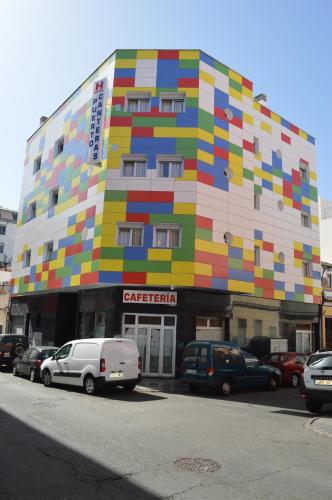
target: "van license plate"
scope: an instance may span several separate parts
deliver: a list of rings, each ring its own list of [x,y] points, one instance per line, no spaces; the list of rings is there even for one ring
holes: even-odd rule
[[[4,356],[5,358],[9,358],[10,357],[10,353],[4,353]]]
[[[110,378],[119,378],[123,377],[123,373],[119,372],[117,373],[112,373],[110,374]]]
[[[316,379],[315,381],[315,385],[332,385],[332,380]]]
[[[186,372],[188,374],[197,374],[197,370],[191,369],[187,369]]]

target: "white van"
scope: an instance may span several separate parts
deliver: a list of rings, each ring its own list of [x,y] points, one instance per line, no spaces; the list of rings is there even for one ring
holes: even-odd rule
[[[45,386],[49,387],[54,383],[65,384],[83,387],[84,391],[90,395],[94,394],[99,385],[106,385],[121,386],[128,391],[134,390],[135,386],[141,379],[141,363],[136,343],[132,339],[116,338],[93,338],[69,341],[50,358],[44,361],[41,366],[41,377]]]

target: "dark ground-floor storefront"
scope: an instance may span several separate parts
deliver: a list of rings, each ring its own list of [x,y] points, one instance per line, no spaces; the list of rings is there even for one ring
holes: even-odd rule
[[[12,297],[10,320],[11,331],[23,332],[38,344],[61,346],[66,342],[75,338],[108,337],[123,337],[135,339],[143,360],[143,372],[145,376],[174,377],[179,373],[183,348],[189,341],[197,339],[230,340],[236,342],[243,348],[253,336],[264,336],[287,339],[289,351],[313,351],[319,347],[318,315],[318,305],[264,299],[199,289],[159,289],[111,287],[83,290],[73,293],[55,293]]]

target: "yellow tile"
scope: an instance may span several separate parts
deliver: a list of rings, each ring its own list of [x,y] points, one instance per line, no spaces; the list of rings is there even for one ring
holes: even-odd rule
[[[207,252],[212,252],[212,249],[211,251],[212,246],[212,242],[209,242],[205,240],[195,239],[195,250],[197,250]],[[214,253],[219,253],[217,252],[213,252]]]
[[[76,286],[80,285],[80,275],[73,275],[72,277],[71,275],[70,284],[72,286]]]
[[[97,189],[98,193],[105,192],[106,186],[106,181],[101,181],[98,183],[98,187]]]
[[[175,202],[173,208],[173,214],[195,214],[196,212],[196,204],[194,203]]]
[[[234,154],[230,152],[229,155],[229,163],[233,165],[242,166],[243,164],[243,158],[240,156]]]
[[[184,127],[177,127],[175,137],[180,138],[197,138],[197,130],[196,128]]]
[[[104,212],[107,213],[125,213],[127,208],[127,202],[123,201],[106,201],[104,205]]]
[[[214,165],[214,156],[211,154],[204,151],[200,149],[198,149],[197,152],[197,156],[198,160],[202,161],[211,165]]]
[[[118,143],[118,138],[123,137],[130,137],[131,135],[131,127],[123,127],[113,126],[111,127],[112,133],[112,142],[119,144]],[[116,141],[115,139],[116,137]]]
[[[257,167],[254,167],[254,175],[260,178],[268,181],[271,182],[273,181],[273,177],[272,174],[269,173],[264,171]]]
[[[198,98],[199,96],[199,88],[192,88],[184,87],[180,87],[178,88],[179,92],[185,92],[186,96],[186,97],[191,98]]]
[[[313,255],[320,256],[320,249],[317,247],[312,247],[312,251]]]
[[[102,228],[102,234],[103,240],[105,236],[109,237],[110,236],[114,239],[116,235],[117,229],[117,228],[116,224],[107,224],[105,223]]]
[[[313,295],[316,296],[321,296],[322,289],[321,287],[319,288],[313,288]]]
[[[176,137],[177,129],[172,127],[154,127],[153,133],[154,137]]]
[[[227,141],[229,140],[229,132],[220,128],[216,126],[214,126],[214,135]]]
[[[33,292],[35,287],[35,284],[33,283],[29,283],[28,286],[28,292]]]
[[[302,268],[302,260],[300,259],[294,259],[294,266],[298,268]]]
[[[158,59],[158,51],[156,50],[138,50],[137,53],[137,59]]]
[[[309,277],[305,277],[303,278],[304,282],[304,286],[312,286],[313,284],[313,279]]]
[[[85,262],[81,264],[81,272],[82,274],[91,272],[92,268],[92,262]]]
[[[277,114],[271,111],[271,119],[275,122],[281,124],[281,117]]]
[[[231,87],[229,87],[229,95],[238,100],[242,102],[243,98],[243,97],[242,93]]]
[[[116,59],[115,62],[115,68],[136,68],[136,59]]]
[[[254,241],[254,245],[262,249],[263,244],[262,240],[259,240],[255,239]]]
[[[187,274],[193,274],[195,271],[195,263],[193,262],[172,262],[171,266],[171,270],[172,274],[182,274],[180,273]]]
[[[255,287],[254,283],[249,283],[236,280],[228,280],[228,290],[231,291],[237,291],[247,293],[254,293],[255,289]]]
[[[222,243],[215,242],[211,242],[211,249],[205,251],[209,251],[214,254],[217,255],[227,256],[228,254],[228,247],[226,244]]]
[[[261,111],[261,107],[259,103],[258,102],[254,100],[253,103],[253,108],[256,110],[260,112]]]
[[[255,266],[254,267],[254,276],[259,278],[263,278],[263,269],[259,267]]]
[[[214,135],[210,133],[199,128],[200,129],[193,129],[195,130],[198,137],[200,139],[210,144],[214,144]]]
[[[190,274],[172,274],[171,277],[171,285],[174,286],[194,286],[194,276]]]
[[[267,123],[263,121],[261,121],[261,129],[269,133],[271,133],[272,129],[271,125],[270,125]]]
[[[72,235],[76,234],[76,225],[73,225],[67,228],[67,236],[74,236]]]
[[[316,216],[311,216],[311,223],[317,225],[319,225],[319,218]]]
[[[95,227],[101,224],[103,220],[103,213],[100,213],[95,215]]]
[[[102,259],[100,260],[99,269],[102,271],[123,271],[123,260],[121,259]]]
[[[243,248],[243,238],[238,236],[234,236],[233,234],[232,246],[240,248]]]
[[[303,243],[295,241],[294,242],[294,248],[295,250],[299,250],[302,251],[303,249]]]
[[[215,78],[211,75],[202,70],[200,70],[199,73],[199,78],[205,82],[212,86],[215,86]]]
[[[274,293],[274,299],[279,300],[285,300],[286,295],[285,292],[286,291],[281,291],[275,290]]]
[[[184,174],[182,178],[183,181],[196,181],[197,179],[197,171],[195,170],[184,170]]]
[[[199,51],[195,50],[196,51],[184,50],[180,50],[179,53],[179,59],[199,59],[200,56]]]
[[[317,180],[317,173],[314,171],[310,170],[309,173],[309,175],[310,179]]]
[[[48,271],[44,271],[43,273],[42,271],[41,277],[41,281],[45,281],[48,280]]]
[[[122,222],[126,221],[126,214],[125,212],[121,213],[113,213],[109,212],[111,213],[104,213],[103,216],[103,233],[106,226],[110,224],[113,225],[117,224],[117,222]]]
[[[146,278],[146,284],[149,285],[163,285],[170,286],[171,284],[171,277],[170,273],[147,273]]]
[[[244,121],[249,124],[252,125],[253,125],[253,116],[244,112],[243,113],[243,121]]]
[[[252,98],[253,94],[253,91],[244,86],[243,85],[242,90],[243,94],[248,97],[251,98]]]
[[[299,136],[304,139],[307,140],[308,138],[308,134],[305,132],[301,130],[299,130]]]
[[[208,264],[200,263],[196,263],[195,266],[195,274],[208,276],[212,276],[212,265]]]
[[[116,246],[118,247],[116,240],[115,234],[113,235],[108,235],[102,234],[101,239],[101,243],[103,247],[111,247]]]
[[[284,205],[291,207],[293,207],[293,203],[292,199],[289,198],[284,196],[283,199]]]
[[[273,191],[281,195],[283,194],[283,187],[273,183]]]
[[[101,236],[100,236],[93,238],[93,249],[98,248],[100,248],[101,244]]]
[[[242,176],[234,175],[233,176],[230,180],[230,183],[234,185],[241,186],[243,186],[243,178]]]
[[[242,86],[242,76],[238,73],[230,69],[229,72],[229,78],[241,84]]]
[[[248,249],[244,249],[243,252],[243,258],[244,260],[253,261],[254,259],[254,253],[253,251]]]
[[[150,249],[152,248],[148,249],[148,261],[171,261],[172,259],[172,250],[166,249]]]

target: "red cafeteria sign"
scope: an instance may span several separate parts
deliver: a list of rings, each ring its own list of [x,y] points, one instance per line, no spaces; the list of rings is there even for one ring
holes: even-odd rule
[[[155,304],[159,304],[170,305],[174,306],[177,305],[177,292],[148,291],[124,290],[123,293],[123,303],[134,303]]]

